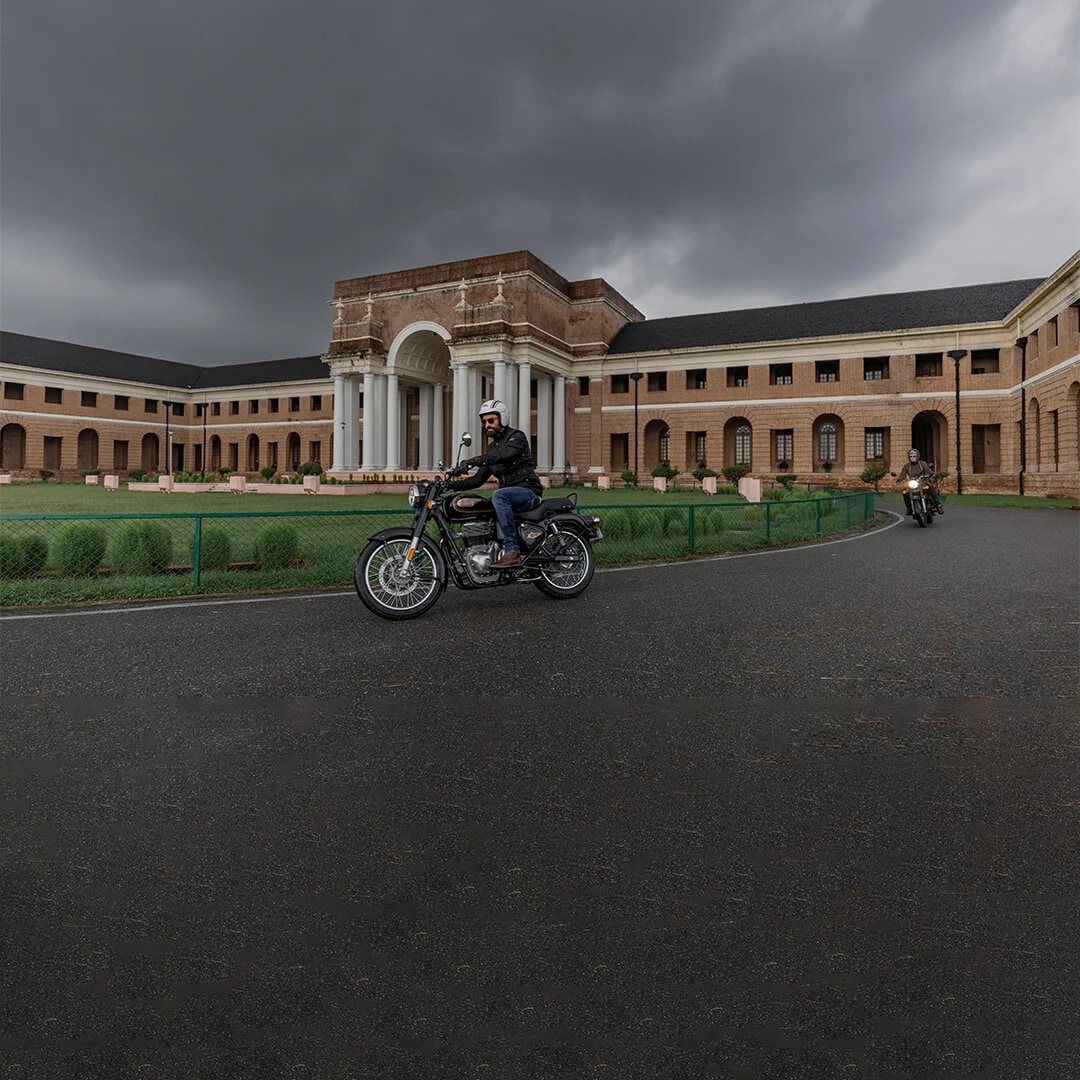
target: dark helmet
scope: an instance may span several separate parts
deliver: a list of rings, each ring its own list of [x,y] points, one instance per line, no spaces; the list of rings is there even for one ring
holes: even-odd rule
[[[913,448],[908,451],[907,457],[908,455],[909,460],[918,460],[920,456],[919,451]]]

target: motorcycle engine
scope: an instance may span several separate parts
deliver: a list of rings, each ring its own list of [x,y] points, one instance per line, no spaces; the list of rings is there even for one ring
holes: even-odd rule
[[[499,574],[491,569],[491,564],[497,556],[496,529],[493,522],[468,522],[461,525],[460,534],[465,544],[465,563],[471,577],[477,584],[487,584],[498,580]]]

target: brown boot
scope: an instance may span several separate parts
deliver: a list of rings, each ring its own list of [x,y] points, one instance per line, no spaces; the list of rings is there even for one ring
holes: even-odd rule
[[[495,568],[504,569],[519,567],[521,564],[521,556],[519,552],[513,551],[504,551],[500,555],[492,564]]]

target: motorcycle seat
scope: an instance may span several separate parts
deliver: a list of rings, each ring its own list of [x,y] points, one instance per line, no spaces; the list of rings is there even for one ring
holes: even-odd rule
[[[555,513],[573,511],[575,507],[575,503],[570,498],[562,497],[542,500],[539,506],[532,510],[515,514],[516,520],[538,522]]]

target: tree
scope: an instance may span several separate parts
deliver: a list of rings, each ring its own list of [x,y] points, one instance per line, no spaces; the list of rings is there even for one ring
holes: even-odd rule
[[[868,484],[873,484],[876,493],[879,489],[879,481],[887,474],[887,470],[885,466],[882,462],[877,461],[869,463],[860,476],[861,481]]]

